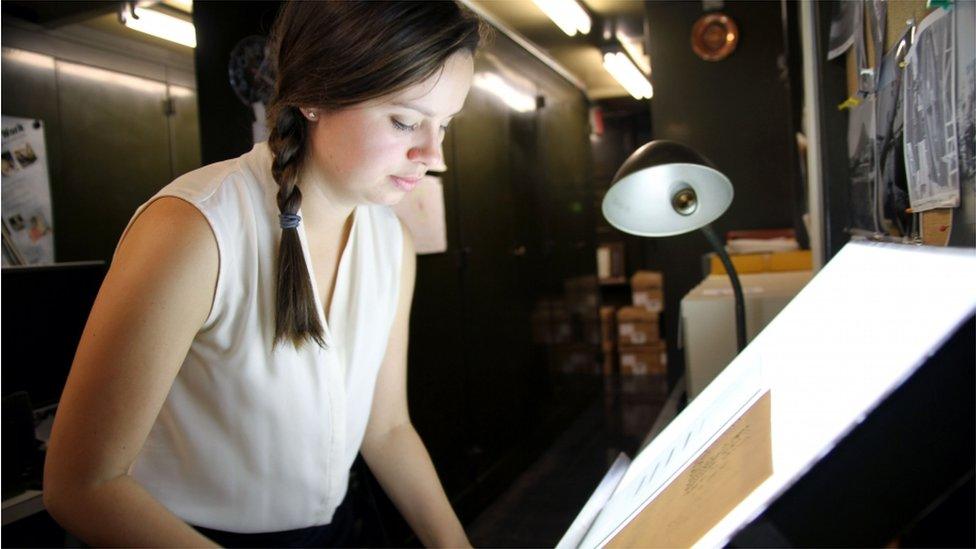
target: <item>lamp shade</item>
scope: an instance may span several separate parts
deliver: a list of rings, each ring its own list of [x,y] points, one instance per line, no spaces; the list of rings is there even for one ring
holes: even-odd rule
[[[715,168],[707,159],[688,147],[672,141],[658,140],[645,144],[634,152],[619,169],[602,203],[603,215],[611,225],[626,233],[642,236],[661,237],[681,234],[701,228],[721,216],[730,205],[734,194],[730,180]]]

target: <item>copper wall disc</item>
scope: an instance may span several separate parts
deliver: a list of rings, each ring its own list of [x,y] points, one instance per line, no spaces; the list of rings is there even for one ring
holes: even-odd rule
[[[722,13],[713,12],[702,16],[695,23],[692,29],[691,38],[692,49],[698,56],[707,61],[719,61],[731,55],[736,48],[739,37],[739,32],[736,24],[730,17]]]

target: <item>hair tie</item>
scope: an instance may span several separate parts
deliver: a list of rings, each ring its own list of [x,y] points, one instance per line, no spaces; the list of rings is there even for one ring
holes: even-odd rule
[[[293,229],[298,227],[301,221],[301,217],[296,214],[283,213],[279,215],[280,225],[282,229]]]

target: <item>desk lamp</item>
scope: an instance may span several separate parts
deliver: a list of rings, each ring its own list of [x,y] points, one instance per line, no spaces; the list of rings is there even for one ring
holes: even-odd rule
[[[743,296],[738,276],[726,251],[710,224],[727,210],[733,198],[733,188],[729,179],[715,168],[710,161],[690,148],[672,141],[656,140],[648,143],[636,150],[623,164],[614,177],[602,203],[602,213],[611,225],[628,234],[647,237],[664,237],[682,234],[700,229],[722,262],[730,279],[734,294],[737,348],[740,353],[746,344]]]

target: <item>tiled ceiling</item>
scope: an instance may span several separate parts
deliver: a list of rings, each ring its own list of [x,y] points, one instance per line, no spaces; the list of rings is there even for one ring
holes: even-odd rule
[[[616,25],[632,36],[644,37],[644,5],[642,0],[579,0],[597,18],[589,35],[566,36],[531,0],[463,0],[465,4],[497,21],[533,44],[553,59],[585,86],[588,97],[593,100],[629,96],[626,92],[603,67],[602,56],[598,43],[604,32],[604,26]]]

